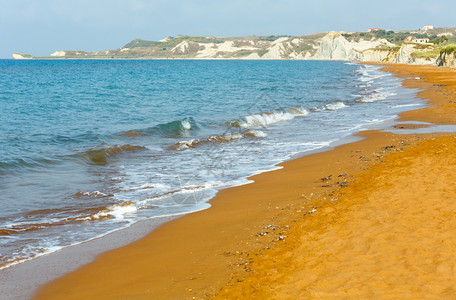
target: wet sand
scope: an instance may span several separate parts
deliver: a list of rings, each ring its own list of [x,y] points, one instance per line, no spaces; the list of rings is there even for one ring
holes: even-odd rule
[[[453,197],[456,193],[456,134],[412,134],[406,135],[374,131],[361,132],[362,141],[342,145],[331,151],[314,154],[281,164],[282,169],[253,176],[254,183],[221,191],[212,201],[210,209],[189,215],[165,224],[144,238],[129,245],[103,254],[95,261],[42,287],[36,295],[35,299],[99,299],[104,298],[174,299],[211,298],[229,299],[250,298],[256,299],[339,298],[454,298],[456,294],[456,202]],[[454,124],[456,117],[456,70],[423,66],[393,65],[386,69],[404,78],[406,86],[423,89],[419,96],[430,101],[433,106],[401,114],[400,122],[420,121],[443,125]]]

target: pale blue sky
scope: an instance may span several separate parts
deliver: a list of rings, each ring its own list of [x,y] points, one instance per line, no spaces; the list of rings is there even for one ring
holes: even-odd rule
[[[334,30],[363,31],[370,27],[380,27],[393,30],[408,29],[417,29],[428,23],[438,27],[456,27],[455,17],[456,5],[454,0],[424,1],[409,0],[365,1],[343,0],[336,1],[322,0],[305,1],[293,0],[207,0],[169,1],[149,0],[0,0],[0,58],[10,58],[13,52],[27,53],[34,55],[48,55],[57,50],[78,50],[93,51],[118,48],[135,38],[158,40],[164,37],[180,34],[194,35],[231,36],[284,34],[289,35],[301,35]]]

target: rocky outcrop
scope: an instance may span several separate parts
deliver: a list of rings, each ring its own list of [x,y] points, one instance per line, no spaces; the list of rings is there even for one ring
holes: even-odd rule
[[[375,49],[391,47],[396,46],[383,39],[367,41],[363,40],[357,41],[349,41],[338,32],[330,32],[324,37],[322,39],[319,47],[312,59],[346,60],[359,60],[363,61],[375,57],[376,61],[384,59],[386,55],[383,50],[375,52]],[[366,52],[366,57],[363,53]]]
[[[456,54],[455,52],[449,53],[444,52],[442,53],[441,53],[437,60],[437,65],[440,66],[456,68]]]
[[[363,40],[355,41],[349,41],[340,33],[334,32],[329,34],[322,38],[320,46],[314,55],[306,59],[350,60],[355,60],[367,62],[389,62],[407,64],[436,64],[436,60],[437,56],[433,56],[419,57],[413,54],[420,52],[433,51],[434,49],[432,45],[412,43],[403,43],[400,48],[384,39],[380,39],[367,41]]]

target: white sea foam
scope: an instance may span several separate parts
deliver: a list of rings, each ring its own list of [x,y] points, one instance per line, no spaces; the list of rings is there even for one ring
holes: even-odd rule
[[[191,127],[191,123],[186,120],[182,120],[184,121],[181,121],[181,123],[184,129],[189,130],[190,130],[192,126]]]
[[[359,100],[359,102],[368,103],[374,102],[375,101],[384,100],[390,97],[397,95],[396,93],[390,92],[382,92],[374,91],[372,94],[364,96]]]
[[[133,204],[123,205],[114,204],[116,205],[109,206],[106,211],[104,210],[95,214],[91,217],[87,217],[83,219],[87,220],[94,219],[99,219],[103,218],[110,217],[117,219],[124,219],[125,215],[133,213],[137,211],[137,207]]]
[[[192,140],[180,141],[175,144],[174,150],[184,150],[195,147],[195,145],[200,141],[196,139],[190,139]]]
[[[36,248],[32,246],[26,246],[18,253],[17,253],[10,258],[12,262],[4,266],[0,267],[0,270],[6,269],[15,265],[29,261],[38,257],[39,257],[53,253],[60,250],[64,248],[63,246],[53,246],[38,248]]]
[[[297,107],[289,108],[285,109],[290,113],[294,115],[301,116],[307,116],[309,113],[309,111],[303,107],[301,106]]]
[[[266,113],[250,115],[243,117],[239,125],[244,128],[265,127],[272,124],[287,120],[290,120],[294,118],[293,114],[285,112],[274,112],[272,113]]]
[[[333,102],[335,103],[330,103],[324,106],[328,110],[337,110],[342,109],[347,107],[347,105],[346,105],[342,102]]]
[[[98,191],[94,191],[92,192],[84,192],[80,193],[80,195],[90,197],[95,197],[93,196],[100,197],[107,197],[111,195]]]
[[[265,127],[276,123],[293,119],[298,116],[307,116],[310,112],[302,106],[292,107],[279,110],[276,111],[249,115],[243,117],[238,121],[233,122],[240,127],[245,128]]]
[[[138,190],[149,190],[153,189],[164,190],[168,188],[170,188],[169,185],[158,183],[151,184],[149,183],[145,183],[138,186],[128,186],[128,187],[123,189],[124,192],[128,192]]]
[[[336,101],[336,102],[329,103],[325,105],[312,108],[311,110],[315,112],[324,111],[333,111],[342,109],[348,107],[347,105],[340,101]]]
[[[369,83],[367,82],[372,82],[377,79],[387,76],[389,76],[389,74],[379,72],[377,68],[372,67],[368,66],[363,66],[365,67],[361,68],[357,71],[361,76],[358,79],[358,81],[364,82]]]
[[[244,134],[247,136],[251,136],[260,138],[264,138],[268,136],[267,135],[264,131],[258,130],[247,130]]]
[[[205,141],[214,142],[228,142],[241,139],[244,137],[242,133],[236,132],[232,133],[227,133],[223,135],[217,136],[212,136],[208,137]]]
[[[423,105],[419,103],[413,103],[415,104],[410,104],[396,105],[391,107],[391,108],[395,108],[408,107],[419,106]]]
[[[228,133],[221,135],[215,135],[202,139],[195,139],[177,142],[171,149],[178,150],[185,150],[190,148],[194,148],[200,144],[213,143],[226,143],[231,142],[242,139],[246,137],[250,137],[263,138],[267,137],[266,133],[260,130],[254,130],[250,129],[243,132],[236,132]]]

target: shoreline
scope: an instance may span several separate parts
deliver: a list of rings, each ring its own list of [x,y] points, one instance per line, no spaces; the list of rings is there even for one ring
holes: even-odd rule
[[[145,237],[124,247],[104,253],[93,262],[46,285],[58,289],[40,294],[44,291],[39,289],[36,299],[57,299],[64,295],[71,298],[89,298],[129,296],[159,299],[192,297],[197,290],[196,286],[201,286],[198,293],[200,297],[207,292],[215,294],[211,287],[215,285],[221,286],[239,272],[244,272],[248,253],[259,248],[264,249],[281,240],[287,228],[283,219],[292,207],[298,207],[305,215],[321,205],[319,196],[325,195],[330,203],[330,194],[318,179],[315,186],[307,187],[307,191],[295,198],[295,191],[290,191],[285,195],[281,189],[272,193],[268,191],[271,181],[277,181],[277,177],[281,178],[280,182],[285,184],[290,178],[283,175],[293,171],[293,185],[300,185],[301,180],[296,173],[301,174],[303,167],[310,163],[312,166],[305,176],[307,182],[314,183],[316,178],[323,178],[332,172],[326,169],[315,171],[320,166],[330,159],[336,160],[359,146],[354,146],[377,136],[381,141],[390,140],[393,134],[370,131],[358,135],[362,141],[342,145],[332,150],[318,153],[280,164],[283,168],[253,176],[254,183],[230,188],[220,191],[218,195],[209,202],[213,205],[210,209],[186,215],[162,225]],[[255,203],[243,203],[242,199],[246,194],[253,194],[256,199]],[[351,180],[357,170],[353,170],[342,182]],[[105,274],[114,274],[102,282],[98,280]],[[344,174],[346,167],[340,166],[338,175]],[[68,296],[68,289],[76,288],[75,294]],[[125,281],[125,273],[136,275]],[[274,201],[278,193],[284,198]],[[155,291],[148,286],[152,281]],[[142,260],[134,261],[139,254]],[[371,149],[370,143],[363,149]],[[122,264],[126,269],[115,267]],[[342,160],[338,164],[346,164]],[[219,252],[211,251],[216,248]],[[307,200],[305,204],[301,202]]]
[[[135,240],[147,235],[147,230],[141,234],[137,234],[134,228],[143,227],[142,223],[138,226],[123,228],[121,233],[117,230],[112,233],[91,239],[91,240],[64,247],[57,251],[43,255],[27,261],[22,262],[0,271],[0,279],[4,284],[0,291],[9,293],[11,289],[20,291],[18,295],[23,295],[23,289],[16,284],[22,281],[15,279],[26,277],[28,290],[32,284],[40,286],[44,284],[51,279],[58,278],[69,272],[73,271],[81,266],[94,260],[97,255],[128,244]],[[347,136],[327,146],[314,150],[307,151],[292,155],[284,160],[286,161],[314,153],[327,151],[340,144],[348,143],[356,139],[354,136]],[[161,222],[162,218],[158,218],[144,223],[159,223],[152,226],[149,231],[167,221]],[[280,168],[276,165],[271,165],[255,173],[259,174],[266,171],[271,171]],[[36,278],[30,274],[32,272],[38,274],[46,274],[46,279]],[[124,238],[123,235],[129,235],[133,232],[139,237],[134,239]],[[66,257],[67,261],[64,267],[53,267],[65,260]],[[73,259],[74,253],[82,252],[76,259]],[[245,178],[246,185],[249,179]],[[18,293],[11,292],[14,296]],[[104,248],[98,245],[105,245]]]
[[[295,218],[288,234],[290,238],[269,252],[258,250],[249,253],[249,274],[226,283],[217,293],[215,299],[227,299],[249,297],[254,299],[277,298],[281,299],[316,298],[320,299],[343,298],[428,298],[453,299],[456,292],[454,288],[456,282],[455,271],[456,262],[452,255],[456,243],[453,214],[456,209],[452,196],[455,191],[452,187],[455,178],[451,169],[455,164],[456,137],[453,130],[452,134],[445,133],[397,135],[401,138],[400,145],[392,144],[384,146],[381,152],[359,157],[363,161],[370,160],[365,171],[360,172],[353,183],[335,193],[337,201],[309,216]],[[399,121],[422,120],[436,124],[456,124],[456,70],[408,66],[389,66],[386,70],[406,79],[403,86],[424,88],[418,95],[433,105],[426,108],[406,112],[400,115]],[[410,122],[410,126],[399,126],[405,129],[424,127]],[[426,76],[424,82],[419,78],[410,75]]]
[[[284,168],[253,176],[254,183],[222,190],[211,202],[213,208],[184,216],[161,226],[146,237],[124,247],[103,254],[94,262],[47,285],[39,291],[37,295],[47,299],[51,296],[59,298],[55,291],[61,291],[67,296],[68,288],[75,288],[74,298],[83,297],[85,292],[112,297],[124,295],[134,295],[138,297],[202,297],[206,291],[212,296],[218,291],[211,286],[217,281],[220,289],[229,279],[244,277],[252,252],[274,247],[281,248],[281,242],[288,239],[285,233],[290,230],[282,224],[296,221],[296,212],[291,217],[286,214],[299,206],[299,215],[310,215],[320,210],[320,206],[332,205],[331,196],[338,189],[347,185],[370,165],[368,161],[359,162],[358,156],[347,162],[340,160],[359,148],[366,159],[371,151],[381,151],[381,144],[390,144],[393,139],[398,139],[398,135],[375,131],[366,131],[358,135],[364,140],[338,146],[332,150],[309,155],[279,164]],[[107,283],[86,284],[87,277],[84,272],[97,275],[89,275],[99,279],[105,272],[112,273],[119,271],[113,262],[120,256],[124,258],[125,267],[131,273],[144,268],[143,261],[132,262],[139,252],[143,257],[147,251],[147,264],[158,270],[153,275],[146,270],[135,279],[128,279],[132,289],[125,289],[123,277],[119,276]],[[319,178],[326,178],[329,174],[338,172],[337,176],[347,173],[339,178],[339,184],[330,187],[324,186]],[[144,289],[144,276],[154,279],[155,291]],[[285,192],[280,187],[294,184],[294,190]],[[307,184],[301,183],[302,172],[310,166],[305,176]],[[399,121],[407,122],[411,116],[403,117],[409,112],[401,114]],[[255,203],[244,203],[241,199],[251,196]],[[410,143],[417,142],[413,136],[405,136]],[[207,246],[214,246],[219,252],[208,251]],[[160,255],[172,248],[174,253],[166,253],[164,259]],[[207,228],[211,222],[221,227]],[[84,289],[80,289],[75,285],[84,283]],[[178,249],[183,245],[189,245],[186,249]],[[337,164],[325,166],[330,161]],[[441,124],[448,124],[440,117]],[[204,219],[208,224],[199,224]],[[428,111],[420,115],[428,116]],[[127,266],[130,262],[136,266]],[[294,173],[291,178],[288,173]],[[176,276],[168,273],[175,272]],[[284,198],[277,201],[277,197]],[[154,245],[161,245],[154,249]]]
[[[76,244],[67,246],[57,251],[53,252],[28,260],[24,261],[0,270],[0,280],[3,284],[1,291],[13,299],[17,299],[30,298],[39,287],[67,274],[75,271],[79,268],[94,261],[99,255],[128,245],[145,237],[161,226],[169,222],[190,214],[209,209],[210,207],[202,210],[170,216],[164,216],[136,222],[127,227],[121,228],[102,236],[98,237]],[[363,138],[355,135],[349,135],[324,147],[293,155],[283,162],[290,161],[314,154],[330,151],[342,145],[353,143],[363,140]],[[247,185],[251,183],[250,178],[254,177],[263,173],[272,172],[281,169],[281,163],[275,165],[272,169],[260,172],[245,178],[248,182],[238,185],[234,185],[221,190]],[[37,277],[36,274],[44,274],[44,276]]]

